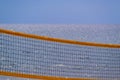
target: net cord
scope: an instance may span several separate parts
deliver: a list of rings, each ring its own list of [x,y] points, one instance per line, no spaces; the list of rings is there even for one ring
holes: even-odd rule
[[[44,40],[49,41],[61,43],[71,44],[78,45],[91,46],[98,47],[111,48],[120,48],[120,44],[108,44],[100,43],[90,42],[86,42],[71,40],[69,40],[57,38],[53,38],[45,36],[41,36],[33,34],[29,34],[20,32],[17,32],[9,30],[1,29],[0,27],[0,33],[8,34],[11,35],[23,37],[36,39],[40,40]]]

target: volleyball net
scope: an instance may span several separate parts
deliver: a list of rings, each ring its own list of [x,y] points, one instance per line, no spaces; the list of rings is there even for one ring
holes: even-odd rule
[[[0,30],[0,75],[7,76],[36,79],[49,80],[85,80],[102,79],[111,78],[120,79],[120,45],[118,44],[104,44],[98,43],[84,42],[69,40],[54,38],[46,37],[30,34],[1,29]]]

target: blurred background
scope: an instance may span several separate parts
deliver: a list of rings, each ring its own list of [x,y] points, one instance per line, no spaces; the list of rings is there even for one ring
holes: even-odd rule
[[[4,24],[12,23],[10,24],[14,23],[18,24],[22,23],[37,24],[119,24],[120,22],[120,4],[119,6],[120,0],[0,0],[0,23],[6,23]]]

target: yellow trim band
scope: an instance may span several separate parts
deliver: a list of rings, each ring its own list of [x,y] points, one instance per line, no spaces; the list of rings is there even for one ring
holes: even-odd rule
[[[0,75],[9,76],[16,77],[25,78],[36,79],[49,80],[95,80],[97,79],[93,79],[83,78],[69,78],[59,77],[45,76],[38,75],[28,74],[18,73],[14,72],[0,71]]]
[[[0,29],[0,33],[3,33],[11,35],[24,37],[36,39],[40,40],[44,40],[49,41],[63,43],[71,44],[80,45],[89,46],[100,47],[113,48],[120,48],[120,44],[105,44],[101,43],[87,42],[83,42],[72,40],[68,40],[56,38],[53,38],[44,36],[40,36],[32,34],[28,34],[20,32],[11,31],[11,30]]]

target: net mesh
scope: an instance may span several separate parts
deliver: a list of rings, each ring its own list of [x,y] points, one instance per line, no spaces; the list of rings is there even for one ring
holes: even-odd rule
[[[120,49],[118,48],[104,48],[79,45],[68,44],[55,42],[48,41],[42,40],[38,40],[29,38],[25,38],[11,35],[0,33],[0,70],[5,71],[11,72],[15,72],[31,74],[39,75],[52,76],[68,77],[81,78],[120,78]]]

